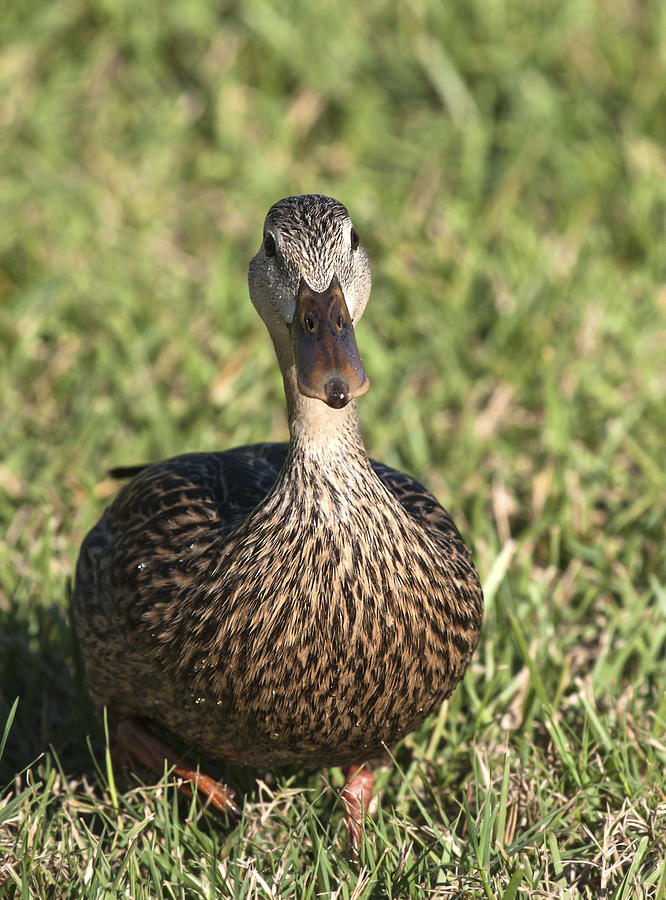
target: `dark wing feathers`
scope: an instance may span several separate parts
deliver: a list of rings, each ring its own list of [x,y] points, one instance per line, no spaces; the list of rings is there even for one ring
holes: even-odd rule
[[[462,538],[451,517],[432,494],[421,484],[411,477],[382,463],[371,460],[373,468],[376,473],[410,515],[423,523],[427,523],[428,529],[435,531],[465,548],[468,556],[470,555]]]

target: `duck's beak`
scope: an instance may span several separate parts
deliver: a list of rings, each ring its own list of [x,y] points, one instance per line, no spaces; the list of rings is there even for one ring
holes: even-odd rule
[[[353,325],[338,278],[334,275],[328,288],[320,293],[315,291],[302,279],[297,293],[295,314],[290,329],[292,345],[297,372],[297,381],[300,392],[306,396],[322,400],[333,408],[342,408],[352,399],[365,393],[369,387],[369,379],[362,365],[354,334]]]

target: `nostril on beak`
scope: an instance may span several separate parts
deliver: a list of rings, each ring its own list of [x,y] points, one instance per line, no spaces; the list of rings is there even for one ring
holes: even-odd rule
[[[350,396],[349,384],[342,378],[336,376],[331,378],[326,382],[325,387],[326,402],[331,408],[339,409],[343,407],[349,402]]]

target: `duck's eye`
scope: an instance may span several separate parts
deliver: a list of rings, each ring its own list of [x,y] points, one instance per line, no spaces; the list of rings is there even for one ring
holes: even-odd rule
[[[359,246],[359,235],[356,229],[352,225],[351,232],[351,248],[354,252]]]
[[[276,250],[276,246],[275,241],[273,237],[270,233],[265,233],[263,241],[263,246],[264,252],[267,257],[271,257],[275,256]]]

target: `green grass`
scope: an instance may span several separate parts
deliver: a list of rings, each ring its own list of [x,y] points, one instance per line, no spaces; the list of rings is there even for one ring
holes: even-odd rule
[[[291,897],[666,898],[666,440],[666,157],[666,13],[659,2],[408,0],[404,3],[184,2],[34,1],[2,6],[0,21],[0,708],[0,897]],[[488,613],[478,653],[461,687],[441,712],[396,748],[395,766],[377,776],[381,805],[367,831],[359,866],[348,861],[340,815],[341,773],[218,771],[245,793],[242,822],[232,830],[177,797],[169,777],[151,781],[107,767],[104,738],[89,707],[69,610],[71,575],[80,541],[112,495],[108,467],[287,436],[280,379],[267,336],[246,295],[246,264],[259,245],[264,211],[280,196],[313,190],[333,194],[348,205],[372,260],[375,289],[357,338],[372,387],[359,405],[368,450],[426,482],[450,510],[473,549],[485,585]]]

